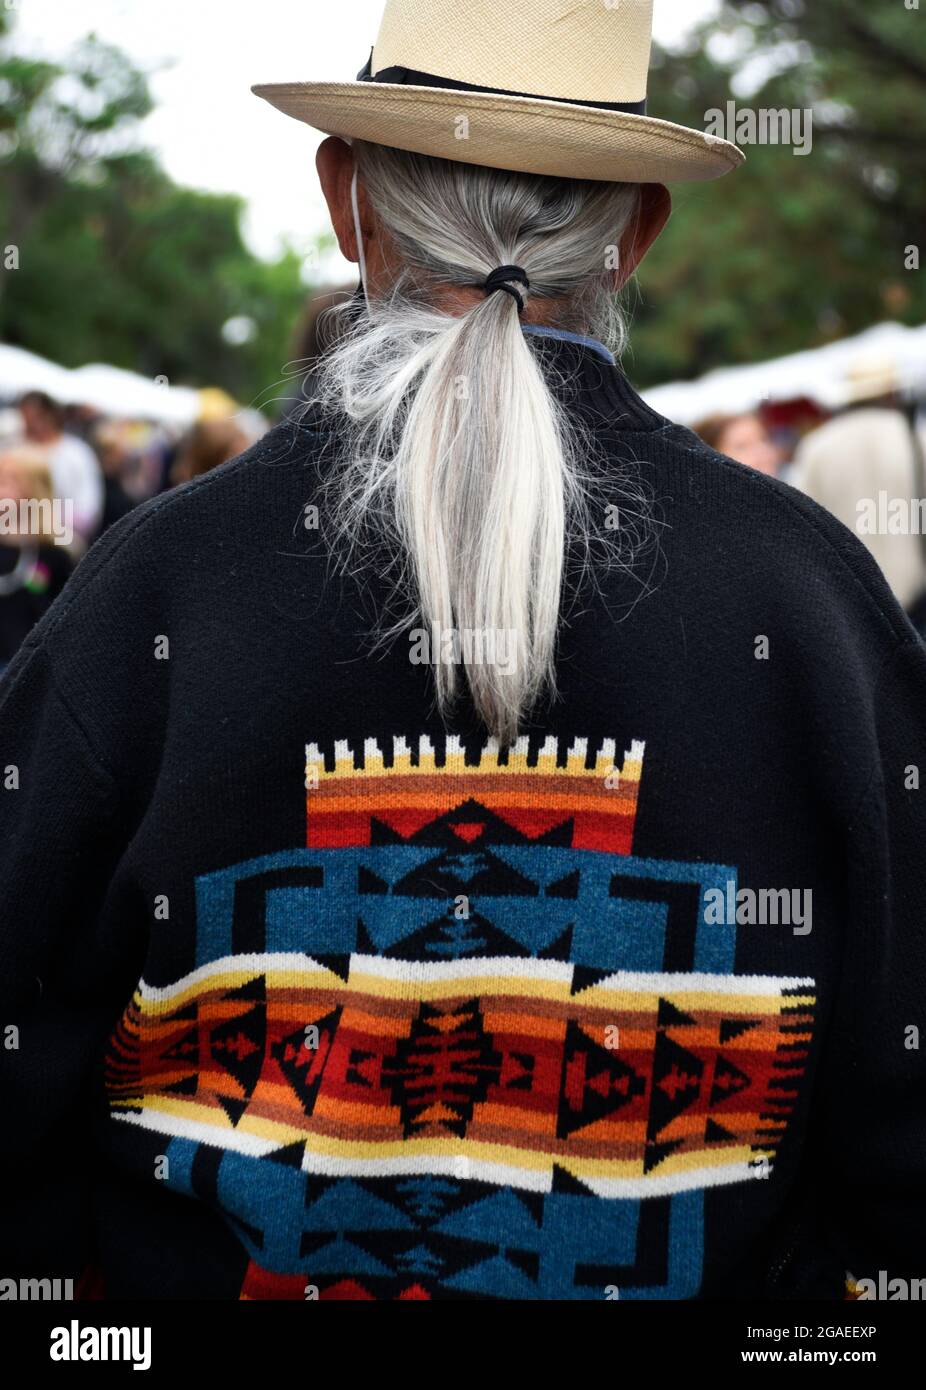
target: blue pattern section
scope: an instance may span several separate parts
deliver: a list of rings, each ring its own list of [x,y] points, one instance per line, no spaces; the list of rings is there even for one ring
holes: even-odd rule
[[[347,1178],[328,1183],[313,1199],[311,1189],[320,1185],[296,1168],[227,1151],[220,1158],[215,1192],[221,1209],[252,1259],[265,1269],[283,1275],[303,1274],[307,1281],[331,1278],[439,1280],[448,1290],[508,1299],[605,1300],[609,1280],[638,1264],[641,1203],[556,1192],[544,1195],[533,1207],[508,1188],[486,1193],[479,1185],[429,1177],[360,1182]],[[671,1199],[666,1282],[657,1284],[619,1279],[620,1299],[678,1299],[692,1297],[699,1288],[703,1242],[703,1192],[677,1194]],[[178,1137],[167,1147],[171,1189],[195,1197],[192,1173],[197,1144]],[[299,1214],[299,1220],[280,1221],[280,1213]]]
[[[594,969],[657,972],[663,968],[668,910],[664,902],[649,900],[639,882],[696,886],[698,893],[697,921],[685,923],[694,936],[693,969],[720,974],[734,969],[735,924],[707,925],[704,920],[705,893],[736,882],[736,869],[722,865],[668,861],[551,846],[492,845],[491,857],[511,879],[523,882],[523,892],[480,892],[478,879],[486,874],[486,851],[455,853],[450,861],[443,852],[427,846],[387,845],[370,847],[291,850],[250,860],[197,879],[197,967],[233,953],[236,890],[263,875],[275,876],[264,898],[265,951],[347,955],[356,949],[358,918],[378,952],[393,952],[399,943],[449,912],[455,899],[447,893],[422,894],[428,865],[452,863],[454,881],[468,898],[470,914],[494,923],[531,956],[542,954],[572,927],[570,962]],[[434,959],[453,957],[452,937],[434,948]],[[298,886],[275,882],[294,870],[302,871]],[[382,891],[358,891],[361,880],[378,882]],[[318,886],[304,884],[305,870],[317,870]],[[413,894],[400,885],[418,872]],[[563,882],[572,879],[568,896],[561,896]],[[466,954],[467,940],[461,940],[457,954]]]

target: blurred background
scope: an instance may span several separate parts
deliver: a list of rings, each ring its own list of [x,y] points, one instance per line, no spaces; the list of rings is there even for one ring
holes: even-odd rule
[[[225,461],[298,404],[305,371],[317,351],[318,312],[358,282],[334,246],[313,173],[318,134],[281,116],[249,92],[252,81],[356,77],[375,38],[383,0],[353,0],[346,6],[243,0],[81,0],[3,0],[0,4],[0,490],[5,498],[68,497],[74,506],[74,535],[65,548],[72,563],[103,528],[138,501]],[[926,395],[926,279],[919,266],[926,214],[926,2],[894,0],[656,0],[655,47],[648,102],[651,114],[705,129],[714,109],[812,111],[812,148],[752,143],[743,170],[717,184],[676,186],[673,216],[631,294],[631,344],[623,368],[653,406],[698,431],[721,451],[806,489],[860,532],[916,622],[923,622],[926,539],[913,528],[916,498],[924,499],[922,408]],[[56,536],[17,536],[12,520],[0,540],[0,665],[67,575]],[[866,532],[858,523],[860,501],[884,493],[907,503],[907,527]]]

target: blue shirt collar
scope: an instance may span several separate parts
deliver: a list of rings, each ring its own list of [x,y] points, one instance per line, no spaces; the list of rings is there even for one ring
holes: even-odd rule
[[[530,325],[522,325],[522,332],[538,336],[544,336],[575,343],[586,346],[611,365],[616,365],[616,360],[614,356],[606,346],[598,340],[591,337],[543,325]]]

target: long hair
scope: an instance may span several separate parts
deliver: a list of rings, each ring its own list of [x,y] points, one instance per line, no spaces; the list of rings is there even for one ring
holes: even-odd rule
[[[453,312],[439,306],[449,287],[479,287],[498,265],[518,264],[530,278],[529,299],[545,301],[544,323],[623,345],[624,324],[612,290],[618,243],[639,208],[639,186],[532,176],[428,157],[357,141],[353,145],[360,180],[400,267],[393,284],[360,311],[347,309],[336,347],[320,363],[315,401],[340,414],[340,463],[329,476],[329,522],[345,556],[354,560],[369,540],[397,562],[396,588],[409,610],[386,632],[393,637],[416,613],[425,634],[452,635],[441,654],[431,651],[439,710],[446,715],[458,692],[461,670],[480,718],[503,746],[516,738],[520,724],[542,690],[555,694],[555,653],[569,543],[585,548],[600,525],[590,516],[589,439],[557,398],[542,368],[537,339],[524,333],[517,302],[508,292],[495,292]]]

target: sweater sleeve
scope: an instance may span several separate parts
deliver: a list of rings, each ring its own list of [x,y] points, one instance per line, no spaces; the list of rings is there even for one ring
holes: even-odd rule
[[[31,645],[19,654],[0,686],[0,1025],[4,1031],[0,1059],[4,1132],[0,1236],[4,1273],[40,1277],[76,1277],[89,1256],[88,1087],[107,1031],[131,989],[132,943],[102,937],[99,908],[111,886],[114,867],[124,848],[115,783],[94,752],[66,692],[57,688],[48,654],[43,645]]]
[[[819,1088],[823,1162],[819,1183],[832,1245],[853,1279],[880,1279],[889,1281],[923,1279],[926,1247],[926,647],[911,639],[898,648],[880,680],[875,707],[876,764],[850,820],[848,839],[847,926],[843,973]]]

